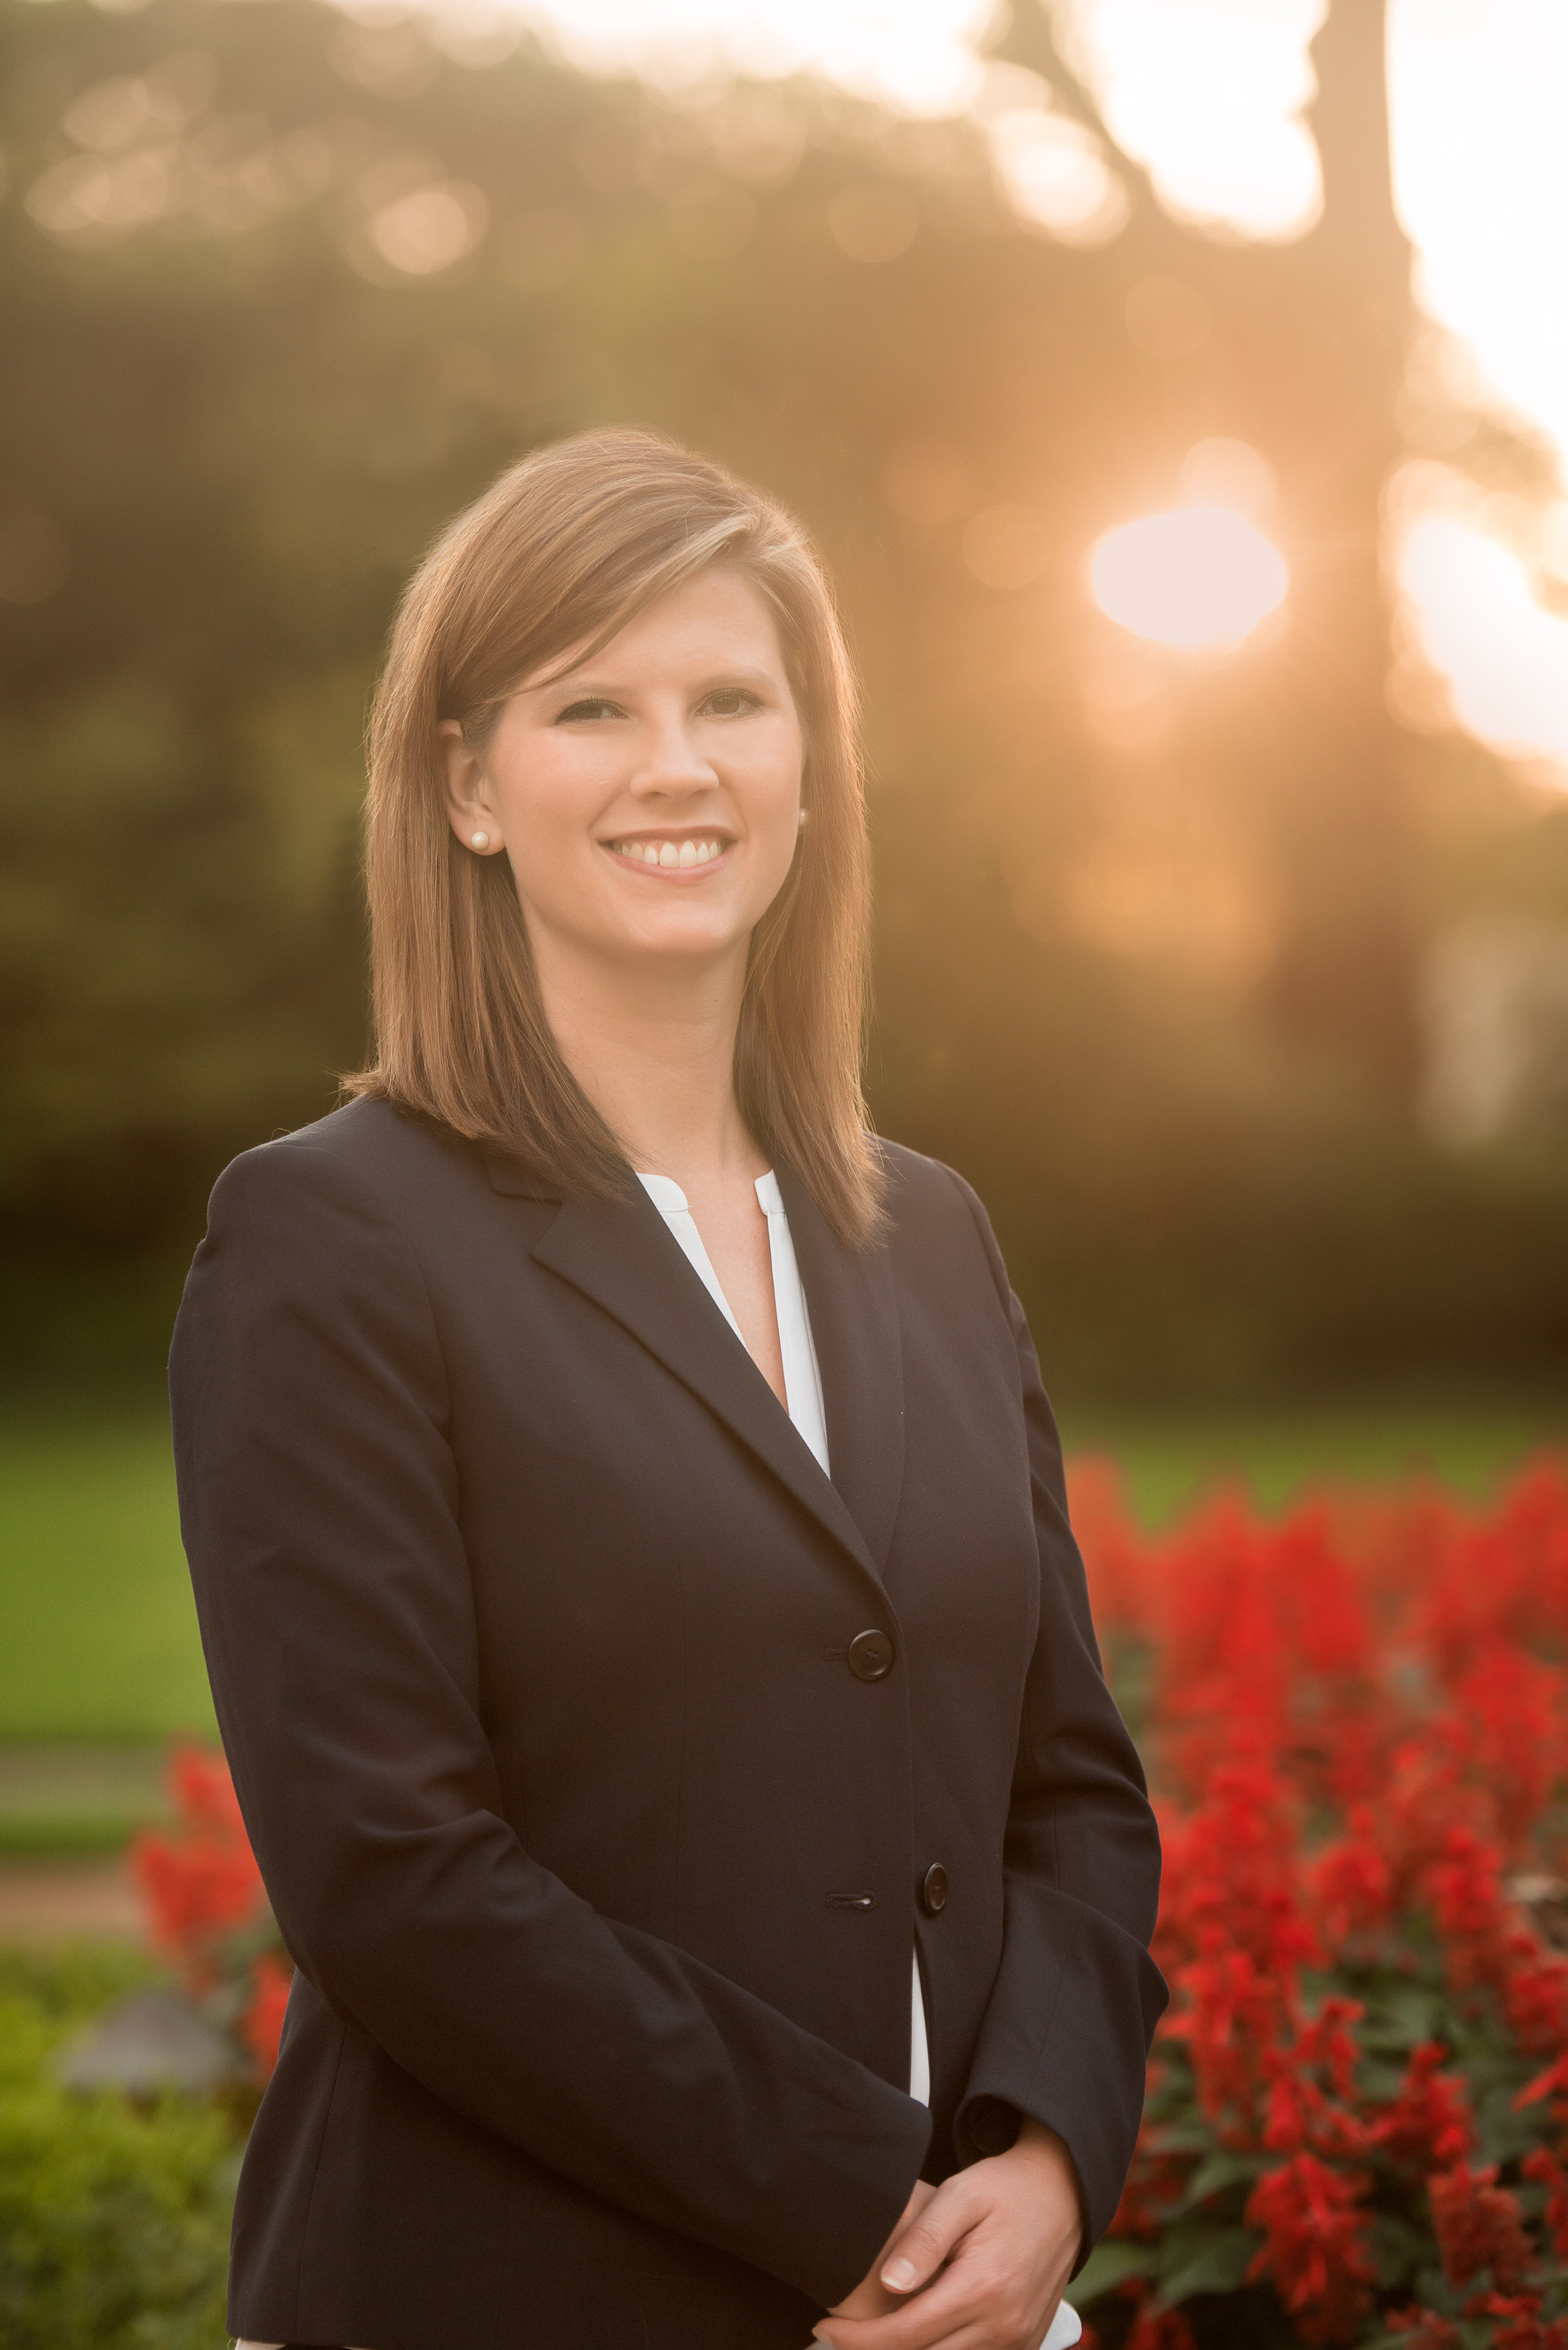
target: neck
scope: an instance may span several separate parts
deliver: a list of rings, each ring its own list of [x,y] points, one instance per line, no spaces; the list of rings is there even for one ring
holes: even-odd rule
[[[745,952],[701,967],[607,966],[536,940],[536,964],[545,1015],[567,1066],[638,1170],[668,1175],[684,1186],[729,1173],[760,1174],[768,1162],[742,1120],[733,1089],[733,1056],[745,976]]]

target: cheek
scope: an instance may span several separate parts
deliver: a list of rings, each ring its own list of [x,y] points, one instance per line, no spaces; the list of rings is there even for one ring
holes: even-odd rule
[[[760,742],[733,777],[737,792],[744,803],[749,819],[760,830],[794,830],[803,769],[803,754],[794,730],[780,728],[777,733]]]
[[[497,770],[496,782],[509,836],[514,832],[521,846],[530,837],[560,834],[577,823],[582,787],[569,759],[561,756],[548,742],[531,746],[525,755],[514,756]]]

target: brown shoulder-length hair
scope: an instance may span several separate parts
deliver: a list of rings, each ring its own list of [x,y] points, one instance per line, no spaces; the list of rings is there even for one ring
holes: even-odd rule
[[[748,578],[771,605],[804,727],[805,824],[787,880],[753,931],[733,1063],[739,1107],[761,1146],[794,1168],[841,1238],[863,1246],[880,1230],[883,1174],[867,1124],[860,1073],[868,977],[869,864],[855,680],[826,581],[800,525],[774,502],[703,457],[643,432],[600,430],[544,448],[510,469],[442,534],[409,585],[392,631],[371,717],[367,856],[377,1062],[344,1085],[514,1155],[567,1192],[624,1196],[629,1171],[620,1145],[571,1075],[545,1015],[530,943],[507,858],[470,855],[449,827],[438,723],[456,718],[472,743],[482,745],[519,682],[572,654],[596,651],[651,601],[701,570],[719,566]]]

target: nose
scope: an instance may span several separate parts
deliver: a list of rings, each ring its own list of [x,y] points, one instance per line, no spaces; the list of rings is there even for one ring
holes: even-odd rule
[[[645,799],[685,796],[718,787],[718,775],[691,736],[683,709],[659,713],[649,722],[635,771],[628,782],[633,795]]]

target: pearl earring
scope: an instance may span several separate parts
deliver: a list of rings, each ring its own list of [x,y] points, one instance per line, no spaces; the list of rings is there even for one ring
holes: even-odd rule
[[[797,820],[797,829],[804,829],[806,825],[808,817],[808,810],[803,806],[798,810]]]
[[[476,829],[471,836],[471,847],[477,851],[483,851],[487,849],[490,844],[490,837],[487,832]]]

